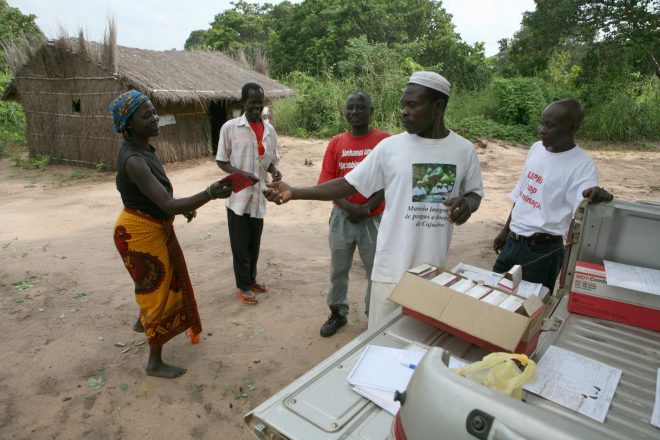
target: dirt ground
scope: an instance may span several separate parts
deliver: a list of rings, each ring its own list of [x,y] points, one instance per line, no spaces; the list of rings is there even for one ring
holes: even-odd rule
[[[328,314],[325,298],[329,272],[327,225],[331,204],[322,202],[294,202],[281,206],[271,205],[265,222],[258,278],[272,288],[256,307],[242,305],[232,294],[234,284],[224,202],[211,202],[199,210],[197,219],[188,225],[182,217],[176,221],[176,230],[186,256],[204,328],[202,342],[194,346],[181,334],[164,347],[164,359],[188,368],[188,374],[174,381],[145,376],[144,369],[148,352],[144,336],[131,330],[138,312],[132,292],[132,285],[112,242],[112,227],[121,207],[113,173],[54,165],[43,171],[14,168],[8,159],[0,160],[0,331],[3,340],[0,361],[0,439],[126,439],[141,438],[250,439],[242,416],[367,328],[363,312],[364,270],[357,256],[351,275],[349,324],[331,338],[320,338],[319,329]],[[480,210],[464,225],[455,229],[448,265],[461,261],[490,268],[496,257],[490,245],[511,208],[507,196],[520,174],[526,151],[489,141],[478,149],[487,193]],[[590,151],[599,165],[601,184],[623,200],[660,200],[660,154],[656,152]],[[326,142],[281,138],[283,180],[293,184],[313,184],[317,178]],[[222,174],[211,159],[166,166],[178,197],[198,192]]]

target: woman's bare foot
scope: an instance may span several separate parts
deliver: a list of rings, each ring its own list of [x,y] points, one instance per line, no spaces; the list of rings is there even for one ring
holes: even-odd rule
[[[146,371],[147,375],[165,378],[176,378],[181,376],[188,371],[184,368],[174,366],[164,363],[161,357],[162,347],[160,347],[150,347],[150,352]]]
[[[136,322],[133,327],[133,330],[136,332],[141,333],[145,333],[145,329],[144,328],[139,317],[138,318]]]
[[[153,376],[165,378],[176,378],[181,376],[186,373],[187,369],[174,366],[162,362],[151,366],[148,365],[146,369],[146,375]]]

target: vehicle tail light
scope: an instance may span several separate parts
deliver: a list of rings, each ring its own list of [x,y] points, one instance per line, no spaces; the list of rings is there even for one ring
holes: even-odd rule
[[[407,440],[403,427],[403,426],[400,415],[400,411],[399,411],[396,416],[393,425],[393,429],[394,439],[397,440]]]

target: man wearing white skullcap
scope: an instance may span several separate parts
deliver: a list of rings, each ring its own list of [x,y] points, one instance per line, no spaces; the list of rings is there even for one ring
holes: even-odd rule
[[[483,185],[478,158],[473,143],[445,127],[444,115],[451,89],[450,82],[436,72],[414,72],[403,91],[401,119],[406,132],[384,139],[362,162],[346,175],[314,187],[294,188],[283,182],[272,183],[267,194],[268,200],[280,204],[292,199],[333,200],[358,192],[367,197],[381,189],[385,190],[386,206],[378,234],[377,247],[373,269],[368,328],[372,329],[398,306],[387,298],[403,274],[410,268],[423,263],[429,263],[440,267],[444,266],[454,224],[461,225],[478,209],[483,193]],[[443,203],[440,198],[413,197],[414,188],[421,179],[430,189],[437,184],[447,184],[451,191]],[[426,175],[429,168],[440,172]]]
[[[447,97],[450,95],[451,85],[447,79],[440,75],[434,72],[424,71],[420,71],[412,74],[409,80],[409,83],[418,84],[426,87],[432,89],[436,90],[442,93]]]

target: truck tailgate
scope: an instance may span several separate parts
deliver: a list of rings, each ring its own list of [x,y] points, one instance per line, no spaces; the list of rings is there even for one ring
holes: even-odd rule
[[[296,380],[245,416],[245,421],[257,438],[272,439],[344,439],[381,440],[387,437],[394,417],[353,391],[347,381],[347,377],[360,356],[365,346],[369,344],[403,349],[413,343],[446,348],[455,355],[471,361],[480,360],[486,353],[482,349],[395,310],[384,321],[381,329],[365,332]]]

